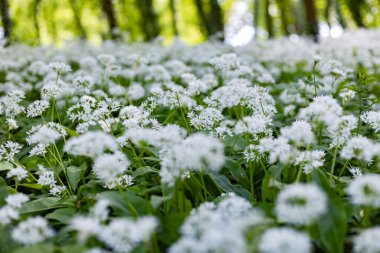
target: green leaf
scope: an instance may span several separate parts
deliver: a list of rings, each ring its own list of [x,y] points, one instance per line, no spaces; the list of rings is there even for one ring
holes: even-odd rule
[[[25,246],[14,251],[14,253],[54,253],[55,251],[54,246],[50,244],[37,244],[35,245]]]
[[[75,166],[71,166],[67,167],[67,175],[71,186],[73,190],[76,190],[79,182],[81,179],[81,178],[86,170],[87,167],[85,162],[79,167]]]
[[[229,170],[236,181],[237,181],[241,184],[247,187],[249,186],[249,181],[246,174],[245,170],[241,167],[239,163],[234,160],[230,158],[226,158],[225,163],[225,167]]]
[[[211,173],[209,173],[209,174],[223,191],[226,192],[233,192],[240,196],[245,198],[249,200],[251,197],[251,195],[249,191],[243,187],[239,185],[232,185],[228,178],[226,176],[213,172]]]
[[[159,170],[149,166],[144,166],[139,168],[134,171],[132,176],[135,177],[141,176],[149,173],[159,173]]]
[[[0,164],[0,171],[7,171],[13,169],[13,164],[9,162],[5,161],[1,161]]]
[[[20,184],[20,186],[21,186],[32,189],[41,190],[43,188],[40,184],[24,183],[25,184]]]
[[[322,245],[326,252],[331,253],[343,253],[344,251],[345,239],[347,231],[347,214],[344,205],[338,196],[333,192],[327,179],[325,175],[321,171],[315,170],[312,175],[313,181],[317,183],[321,188],[321,189],[325,191],[328,196],[328,209],[326,213],[318,220],[317,225],[320,232],[320,238]]]
[[[89,250],[86,246],[82,245],[71,245],[67,246],[64,246],[60,248],[60,252],[65,253],[81,253],[85,252]]]
[[[45,218],[56,220],[63,224],[69,224],[73,216],[76,212],[77,211],[73,208],[62,208],[54,211],[53,212],[46,215]]]
[[[65,206],[61,204],[60,206],[59,201],[60,203],[61,199],[56,197],[45,197],[25,203],[23,205],[20,211],[21,214],[27,214],[32,213],[41,212],[53,209],[60,207],[65,207]]]

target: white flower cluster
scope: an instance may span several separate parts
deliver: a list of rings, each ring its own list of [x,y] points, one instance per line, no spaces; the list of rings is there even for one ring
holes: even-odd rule
[[[266,222],[265,216],[258,210],[252,208],[250,203],[246,200],[233,194],[229,194],[218,204],[207,202],[194,209],[181,227],[181,238],[175,244],[170,247],[169,252],[174,253],[197,252],[201,253],[212,252],[248,252],[247,244],[244,235],[247,229],[256,225],[262,224]]]
[[[23,203],[29,201],[29,197],[26,195],[22,193],[18,193],[16,194],[8,195],[5,200],[7,204],[0,208],[0,223],[4,225],[8,224],[12,222],[12,220],[16,220],[20,219],[20,215],[19,212],[21,208]]]

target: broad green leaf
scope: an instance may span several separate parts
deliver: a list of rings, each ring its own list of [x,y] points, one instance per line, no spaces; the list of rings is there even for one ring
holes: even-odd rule
[[[0,171],[5,171],[13,169],[13,164],[9,162],[5,161],[1,161],[0,164]]]
[[[223,191],[226,192],[233,192],[240,196],[245,198],[249,200],[251,197],[251,195],[249,191],[240,185],[232,185],[228,178],[225,176],[217,173],[211,172],[213,173],[209,173],[209,174]]]
[[[344,205],[338,196],[333,192],[329,183],[325,175],[320,170],[315,170],[312,175],[313,181],[317,183],[321,188],[321,189],[325,191],[328,196],[328,209],[326,213],[318,220],[317,225],[319,229],[320,233],[320,239],[323,246],[326,252],[331,253],[343,253],[344,251],[346,232],[347,234],[347,216],[346,211]]]
[[[54,253],[55,251],[55,249],[53,245],[51,244],[37,244],[35,245],[25,246],[14,251],[14,253]]]
[[[159,173],[159,170],[155,168],[148,166],[144,166],[139,168],[134,171],[132,176],[135,177],[141,176],[149,173]]]
[[[60,207],[64,207],[64,205],[60,204],[61,199],[57,197],[44,197],[42,198],[24,203],[20,211],[21,214],[25,214],[42,212],[48,210],[54,209]]]
[[[57,209],[51,213],[47,214],[45,217],[49,219],[56,220],[63,224],[68,224],[71,220],[76,212],[77,211],[73,208],[59,208],[61,209]]]
[[[73,190],[76,190],[79,182],[84,173],[87,167],[85,162],[79,167],[75,166],[71,166],[67,167],[67,175],[71,186]]]

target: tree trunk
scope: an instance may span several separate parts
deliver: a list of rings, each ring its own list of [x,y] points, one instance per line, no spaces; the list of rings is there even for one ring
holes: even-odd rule
[[[178,37],[177,36],[179,35],[178,31],[177,22],[177,17],[176,4],[176,0],[169,0],[169,6],[171,11],[172,17],[172,28],[174,36]]]
[[[324,11],[324,17],[329,27],[331,27],[330,17],[331,11],[334,6],[334,0],[326,0],[326,7]]]
[[[266,26],[269,38],[273,38],[274,36],[273,25],[273,21],[269,11],[270,3],[270,1],[269,0],[265,0],[265,8]]]
[[[209,20],[208,19],[205,11],[203,7],[203,1],[201,0],[194,0],[197,10],[197,11],[200,21],[203,33],[207,36],[205,37],[209,37],[212,33]]]
[[[107,17],[109,29],[109,33],[112,39],[116,39],[119,38],[119,32],[116,18],[116,14],[114,9],[113,2],[112,0],[100,0],[102,1],[102,5],[103,11]]]
[[[41,0],[35,0],[33,3],[32,9],[33,20],[33,24],[35,29],[37,44],[40,44],[40,29],[38,19],[39,5],[40,7]]]
[[[336,0],[335,3],[335,10],[337,15],[337,19],[338,21],[344,30],[347,26],[347,24],[344,16],[341,10],[341,6],[339,2],[339,1]]]
[[[210,0],[210,18],[209,18],[211,26],[211,35],[218,35],[218,39],[220,40],[224,40],[224,27],[223,16],[221,8],[218,2],[218,0]]]
[[[160,33],[160,29],[157,16],[154,10],[153,1],[154,0],[136,0],[136,3],[139,9],[141,17],[141,24],[143,31],[145,35],[145,41],[149,41],[157,37]]]
[[[254,0],[253,5],[253,11],[254,19],[253,17],[254,23],[254,28],[255,34],[254,32],[255,39],[257,39],[259,26],[259,21],[260,5],[260,0]]]
[[[318,42],[319,37],[318,39],[319,32],[318,23],[316,14],[316,10],[314,5],[314,1],[312,0],[304,0],[305,10],[306,10],[307,30],[307,34],[312,35],[315,42]]]
[[[281,25],[282,31],[285,36],[288,36],[289,34],[288,25],[289,27],[288,16],[287,18],[288,12],[287,10],[288,4],[287,0],[278,0],[277,3],[278,3],[278,7],[280,11]]]
[[[10,39],[12,26],[12,22],[9,13],[9,5],[8,0],[0,0],[1,16],[3,28],[4,36],[5,41],[6,39],[6,45],[9,45],[10,43]]]
[[[80,37],[82,39],[86,39],[87,37],[86,31],[85,30],[82,24],[81,20],[80,16],[81,17],[76,1],[77,0],[70,0],[69,3],[70,1],[71,8],[74,16],[74,20]]]
[[[347,3],[353,19],[357,26],[361,28],[365,26],[361,12],[361,9],[364,2],[363,0],[347,0]]]

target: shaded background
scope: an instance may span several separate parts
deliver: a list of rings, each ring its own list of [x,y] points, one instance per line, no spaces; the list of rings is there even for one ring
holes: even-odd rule
[[[321,37],[331,36],[336,37],[340,36],[344,29],[370,28],[380,26],[380,0],[0,0],[1,18],[0,38],[4,38],[11,43],[20,42],[32,45],[49,44],[61,45],[70,40],[77,39],[87,40],[96,44],[108,39],[122,40],[127,42],[150,41],[158,37],[164,38],[165,43],[170,43],[175,36],[190,44],[195,44],[211,39],[223,40],[232,45],[243,45],[254,39],[264,39],[285,36],[309,35],[316,41]]]

